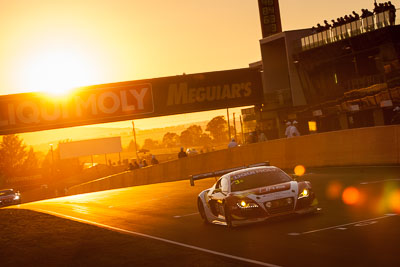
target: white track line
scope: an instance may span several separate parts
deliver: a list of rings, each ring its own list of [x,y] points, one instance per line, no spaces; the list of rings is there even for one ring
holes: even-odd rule
[[[89,224],[115,231],[122,233],[151,239],[156,240],[167,243],[200,251],[220,256],[237,260],[254,264],[271,267],[280,267],[282,266],[267,263],[259,261],[241,257],[223,253],[210,250],[203,248],[190,245],[170,240],[162,238],[141,233],[128,230],[99,223],[63,214],[52,211],[45,210],[41,209],[33,209],[33,210],[53,215],[60,217],[77,221]]]
[[[288,233],[288,235],[296,236],[299,235],[303,235],[318,232],[333,229],[343,229],[344,226],[355,225],[361,223],[368,222],[381,219],[387,218],[393,216],[397,216],[397,214],[385,214],[385,216],[370,219],[356,222],[350,223],[334,226],[329,227],[315,230],[299,233]]]
[[[178,218],[190,216],[197,215],[200,213],[198,212],[196,212],[194,213],[182,215],[176,215],[172,217],[174,218]]]
[[[359,184],[365,185],[366,184],[370,184],[381,183],[389,181],[400,181],[400,178],[396,178],[398,179],[390,179],[382,180],[367,182],[363,182]]]

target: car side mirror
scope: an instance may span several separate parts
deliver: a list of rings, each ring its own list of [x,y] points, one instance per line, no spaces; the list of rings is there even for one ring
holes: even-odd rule
[[[218,188],[214,190],[213,193],[213,194],[217,193],[221,193],[222,191],[222,189],[220,188]]]

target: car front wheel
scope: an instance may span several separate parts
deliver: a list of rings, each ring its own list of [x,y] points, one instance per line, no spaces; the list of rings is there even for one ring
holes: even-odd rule
[[[233,227],[232,222],[232,218],[229,210],[227,206],[225,204],[224,208],[225,218],[226,223],[228,227],[228,228],[232,228]]]
[[[209,222],[206,216],[203,204],[200,198],[198,198],[198,203],[197,201],[198,207],[198,208],[200,215],[202,219],[205,224],[209,224]]]

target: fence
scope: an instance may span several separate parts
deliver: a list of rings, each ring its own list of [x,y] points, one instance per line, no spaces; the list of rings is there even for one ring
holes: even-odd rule
[[[379,29],[389,26],[398,25],[400,20],[394,18],[394,13],[391,13],[388,9],[388,11],[383,12],[366,17],[356,21],[350,22],[341,26],[333,27],[327,30],[320,32],[301,38],[301,48],[303,51],[322,46],[327,44],[332,43],[352,37]]]
[[[299,164],[309,167],[363,165],[400,165],[400,125],[362,128],[302,136],[288,139],[279,139],[247,145],[230,149],[226,149],[185,158],[118,174],[69,188],[69,194],[77,194],[131,186],[141,185],[187,179],[191,175],[268,161],[272,165],[284,168],[293,168]]]

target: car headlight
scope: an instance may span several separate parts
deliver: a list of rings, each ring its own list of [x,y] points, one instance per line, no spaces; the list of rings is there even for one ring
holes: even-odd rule
[[[20,196],[19,195],[15,195],[14,198],[14,200],[19,200],[20,198]]]
[[[304,188],[302,192],[299,194],[298,199],[305,198],[303,197],[308,197],[310,193],[310,190],[306,188]]]
[[[240,208],[244,209],[251,208],[256,208],[260,207],[255,203],[247,200],[248,201],[244,200],[239,200],[241,201],[237,202],[237,206]]]

